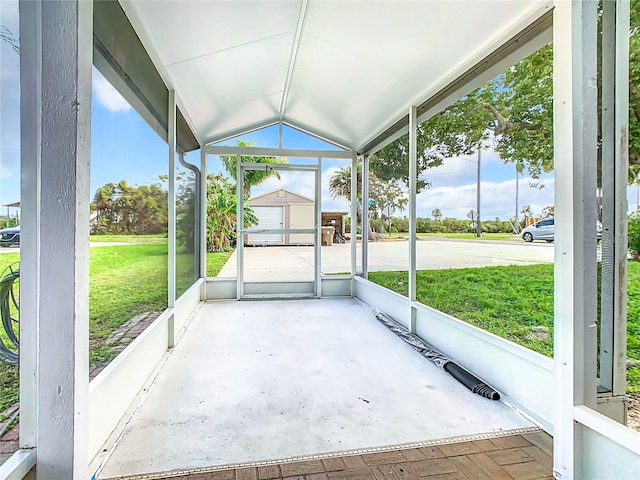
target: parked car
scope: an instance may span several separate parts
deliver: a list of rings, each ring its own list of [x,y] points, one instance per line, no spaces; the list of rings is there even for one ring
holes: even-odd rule
[[[532,242],[535,240],[545,240],[548,242],[554,241],[555,233],[555,218],[548,218],[542,220],[523,229],[521,235],[525,242]],[[598,219],[596,226],[597,241],[602,239],[602,224]]]
[[[20,246],[20,226],[15,227],[6,228],[0,230],[0,247],[6,247],[14,245]]]

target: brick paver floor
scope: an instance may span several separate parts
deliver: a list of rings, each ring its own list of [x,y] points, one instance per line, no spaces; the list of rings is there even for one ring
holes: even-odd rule
[[[193,480],[407,480],[464,480],[475,479],[498,480],[525,480],[552,479],[552,438],[541,431],[519,435],[514,435],[459,443],[443,444],[420,448],[402,449],[356,455],[334,456],[303,461],[218,469],[208,472],[202,471],[178,476],[158,477],[154,479]]]

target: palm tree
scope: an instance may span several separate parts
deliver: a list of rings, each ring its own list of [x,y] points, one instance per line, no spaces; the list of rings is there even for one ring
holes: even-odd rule
[[[222,251],[229,250],[236,239],[237,210],[236,189],[223,175],[211,175],[208,176],[207,189],[207,239],[208,251]],[[244,217],[245,227],[256,225],[258,221],[251,209],[245,207],[244,212]]]
[[[341,197],[351,201],[351,166],[341,168],[334,173],[330,179],[329,184],[329,189],[333,198]],[[358,200],[356,204],[357,206],[357,222],[361,223],[362,214],[363,212],[361,203],[362,201],[361,195],[362,187],[362,168],[361,163],[357,163],[357,169],[356,186],[357,190],[356,195]],[[372,172],[369,173],[370,196],[377,201],[376,194],[379,191],[382,184]],[[369,240],[376,241],[384,238],[384,235],[374,232],[373,231],[369,222],[367,235]]]
[[[280,178],[279,171],[271,169],[266,170],[245,170],[243,188],[243,193],[245,198],[252,196],[250,192],[252,187],[259,184],[271,177]],[[236,155],[221,155],[221,160],[225,168],[232,178],[237,181],[237,166]],[[287,158],[252,156],[249,161],[253,163],[274,164],[282,164],[287,163]],[[251,143],[238,140],[237,147],[253,147]]]

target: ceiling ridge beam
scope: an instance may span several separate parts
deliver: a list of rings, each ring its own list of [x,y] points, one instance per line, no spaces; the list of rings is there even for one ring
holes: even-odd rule
[[[280,119],[282,120],[285,115],[285,110],[289,95],[291,83],[297,59],[301,39],[304,28],[308,6],[308,0],[302,0],[301,3],[300,11],[295,33],[290,55],[287,73],[284,84],[279,109]]]

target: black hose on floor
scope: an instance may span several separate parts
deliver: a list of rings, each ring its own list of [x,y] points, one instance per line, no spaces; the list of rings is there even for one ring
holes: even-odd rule
[[[490,400],[500,400],[500,394],[491,387],[457,364],[416,335],[411,333],[404,327],[388,316],[380,312],[376,312],[375,315],[378,320],[428,360],[438,367],[443,369],[472,392]]]

